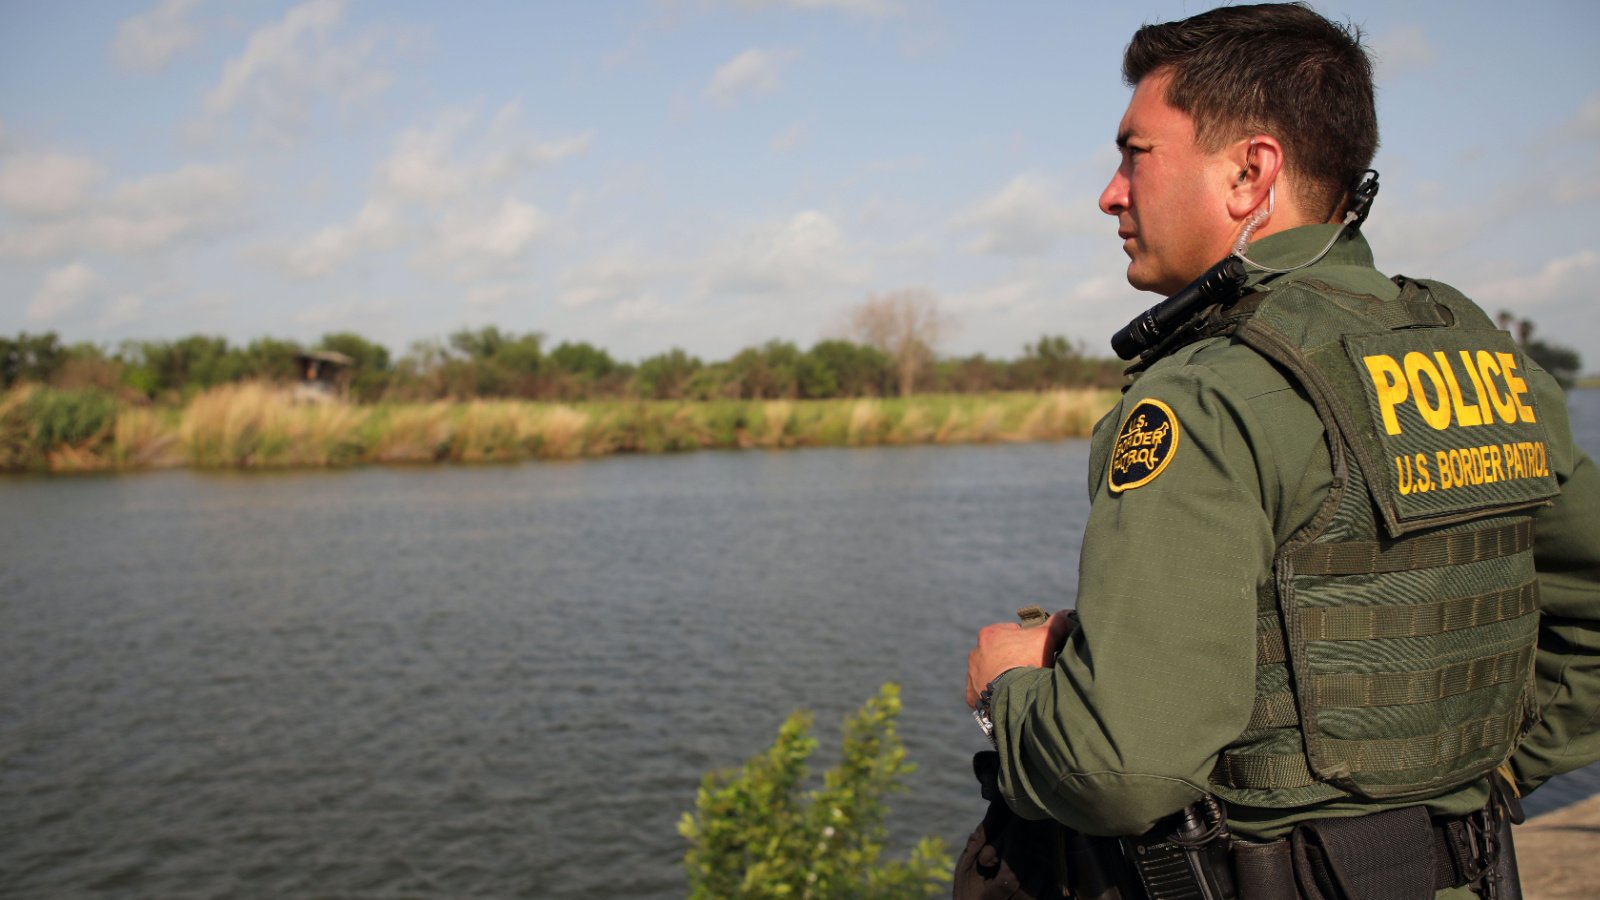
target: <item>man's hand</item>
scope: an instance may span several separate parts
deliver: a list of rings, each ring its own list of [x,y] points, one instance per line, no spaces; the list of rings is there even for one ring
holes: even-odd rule
[[[1057,614],[1050,617],[1045,627],[1024,628],[1016,623],[998,623],[987,626],[979,632],[977,644],[969,654],[966,681],[966,702],[969,707],[976,708],[980,691],[1007,669],[1018,667],[1050,667],[1071,629],[1071,622],[1066,614]]]

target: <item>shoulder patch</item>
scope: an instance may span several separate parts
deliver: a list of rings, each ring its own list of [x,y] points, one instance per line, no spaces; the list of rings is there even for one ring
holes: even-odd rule
[[[1140,400],[1127,415],[1118,433],[1111,456],[1108,474],[1108,485],[1113,494],[1142,486],[1154,480],[1166,467],[1175,455],[1179,443],[1180,431],[1177,417],[1166,404],[1154,399]]]

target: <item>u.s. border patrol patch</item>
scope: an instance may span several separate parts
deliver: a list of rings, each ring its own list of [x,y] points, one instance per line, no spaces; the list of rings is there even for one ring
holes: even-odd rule
[[[1179,426],[1177,418],[1170,408],[1159,400],[1143,399],[1128,413],[1117,436],[1110,460],[1107,485],[1114,494],[1142,486],[1154,480],[1173,459],[1179,444]]]

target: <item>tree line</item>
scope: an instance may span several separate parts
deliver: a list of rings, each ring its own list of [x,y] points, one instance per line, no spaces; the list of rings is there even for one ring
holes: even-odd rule
[[[88,343],[65,344],[55,332],[0,337],[0,388],[26,381],[70,389],[99,389],[138,402],[180,403],[209,388],[228,383],[255,380],[288,384],[301,378],[296,356],[308,351],[336,352],[353,360],[347,374],[351,399],[361,402],[519,398],[550,401],[625,399],[814,399],[903,395],[915,392],[959,393],[1120,384],[1122,363],[1089,355],[1065,337],[1047,335],[1025,345],[1017,358],[1006,360],[977,355],[936,359],[925,344],[895,354],[870,344],[839,338],[820,340],[806,350],[791,341],[775,340],[742,350],[724,361],[707,361],[676,348],[629,364],[587,341],[552,343],[540,332],[516,333],[488,326],[415,343],[397,358],[384,346],[351,331],[331,333],[310,344],[268,337],[239,345],[219,336],[193,335],[174,340],[127,340],[114,348]]]
[[[299,355],[309,351],[336,352],[351,361],[343,375],[351,398],[359,402],[518,398],[549,401],[624,399],[691,400],[736,399],[813,399],[907,395],[917,392],[966,393],[1120,385],[1123,363],[1090,354],[1066,337],[1046,335],[1024,345],[1018,358],[938,357],[934,349],[949,327],[930,293],[909,290],[871,296],[850,310],[840,330],[848,336],[824,339],[803,350],[793,342],[774,339],[719,361],[706,361],[677,348],[628,364],[587,341],[551,343],[541,332],[514,333],[492,326],[459,330],[442,339],[419,340],[397,359],[383,345],[350,331],[326,334],[310,345],[268,337],[233,346],[224,337],[193,335],[175,340],[129,340],[113,349],[90,343],[64,344],[55,332],[0,339],[0,389],[22,381],[114,392],[132,401],[180,403],[213,386],[240,381],[293,382],[301,378]],[[1515,333],[1529,355],[1566,387],[1574,383],[1582,364],[1574,350],[1533,338],[1533,324],[1502,311],[1499,325]]]

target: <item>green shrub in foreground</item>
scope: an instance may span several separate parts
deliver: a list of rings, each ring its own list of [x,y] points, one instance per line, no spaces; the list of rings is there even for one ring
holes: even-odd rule
[[[734,771],[706,774],[697,795],[695,812],[683,815],[678,831],[692,843],[684,859],[694,900],[718,898],[916,898],[937,896],[945,890],[952,864],[941,839],[922,837],[907,860],[881,860],[885,839],[886,793],[903,789],[901,779],[916,767],[907,760],[894,723],[901,708],[898,685],[889,684],[845,722],[842,762],[825,773],[822,789],[802,792],[807,760],[818,744],[810,733],[812,716],[803,710],[792,714],[781,726],[773,746]]]
[[[116,415],[116,401],[111,395],[91,389],[77,390],[30,386],[11,392],[0,405],[0,468],[22,468],[44,465],[51,451],[66,449],[82,449],[92,451],[109,439]]]

